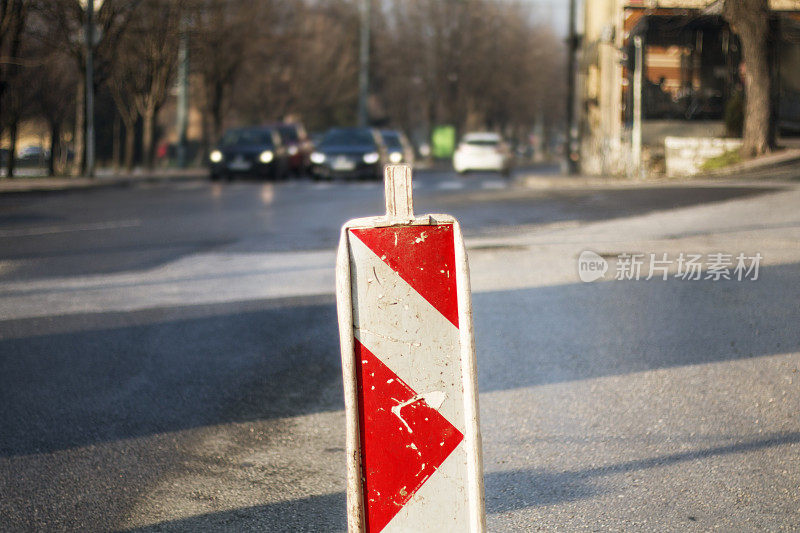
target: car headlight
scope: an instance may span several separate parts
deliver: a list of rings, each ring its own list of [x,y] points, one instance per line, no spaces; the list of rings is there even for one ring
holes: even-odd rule
[[[313,152],[310,157],[311,162],[316,164],[320,164],[324,163],[326,158],[324,154],[319,152]]]
[[[260,162],[265,164],[269,163],[274,159],[274,155],[272,151],[268,150],[264,150],[259,156],[259,160]]]
[[[363,158],[364,163],[371,164],[378,162],[379,158],[379,154],[376,152],[372,152],[364,155]]]
[[[297,146],[296,145],[292,145],[288,147],[288,154],[291,156],[295,156],[298,152],[299,150]]]
[[[389,157],[391,163],[396,164],[398,164],[402,162],[403,158],[403,154],[400,152],[392,152]]]
[[[223,155],[221,151],[217,150],[213,150],[209,155],[209,157],[210,161],[214,163],[218,163],[222,161],[223,159]]]

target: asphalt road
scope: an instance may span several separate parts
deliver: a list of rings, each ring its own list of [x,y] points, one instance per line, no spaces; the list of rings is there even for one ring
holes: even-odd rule
[[[339,531],[344,529],[344,421],[333,285],[334,250],[340,225],[349,218],[382,213],[382,187],[377,183],[239,182],[218,184],[192,179],[122,188],[0,196],[0,531]],[[796,181],[588,186],[523,187],[518,179],[428,171],[415,174],[415,211],[453,213],[464,227],[471,262],[489,527],[493,531],[705,531],[796,530],[800,521],[800,187]],[[671,269],[669,279],[614,280],[619,253],[762,254],[758,280],[681,280]],[[588,248],[609,261],[609,272],[603,281],[581,283],[576,258]]]

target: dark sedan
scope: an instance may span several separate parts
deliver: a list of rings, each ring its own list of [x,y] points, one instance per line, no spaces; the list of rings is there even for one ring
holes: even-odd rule
[[[311,155],[311,169],[314,177],[331,179],[337,177],[383,179],[383,168],[387,162],[386,149],[377,131],[370,128],[335,128],[328,131],[323,137]]]
[[[287,176],[288,166],[288,156],[287,151],[281,140],[279,133],[273,128],[263,127],[234,128],[225,132],[217,148],[209,154],[210,174],[212,181],[221,178],[229,179],[236,175],[248,175],[263,178],[281,178]]]

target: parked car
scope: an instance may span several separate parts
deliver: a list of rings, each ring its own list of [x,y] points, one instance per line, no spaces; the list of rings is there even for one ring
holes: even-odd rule
[[[487,132],[476,132],[466,134],[458,145],[453,157],[453,167],[460,174],[470,171],[491,171],[498,172],[509,176],[512,163],[512,154],[510,148],[499,134]]]
[[[395,130],[381,130],[381,136],[387,148],[388,154],[389,162],[393,164],[407,164],[413,166],[415,158],[414,150],[407,138],[402,132]]]
[[[217,148],[209,154],[210,176],[212,180],[223,178],[229,179],[236,175],[248,175],[275,179],[285,177],[288,171],[288,153],[276,128],[262,127],[233,128],[225,132]]]
[[[290,172],[296,175],[302,175],[309,171],[310,164],[310,156],[313,150],[313,145],[309,138],[303,125],[299,123],[283,123],[276,126],[276,127],[287,150],[289,168]]]
[[[25,166],[32,167],[45,165],[49,157],[49,151],[42,147],[37,145],[31,145],[24,147],[18,152],[17,163],[20,166]]]
[[[325,134],[310,157],[313,176],[317,178],[329,178],[342,177],[383,179],[383,169],[388,160],[386,148],[377,130],[369,128],[333,128]]]

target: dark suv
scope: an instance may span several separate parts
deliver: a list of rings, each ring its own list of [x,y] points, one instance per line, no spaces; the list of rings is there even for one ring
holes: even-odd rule
[[[332,128],[325,134],[314,151],[311,155],[311,169],[314,177],[331,179],[337,177],[342,177],[382,179],[384,166],[388,162],[386,148],[377,130],[369,128]]]
[[[209,154],[210,176],[212,180],[223,178],[229,179],[236,175],[247,175],[259,177],[276,179],[286,177],[288,170],[288,153],[277,130],[271,127],[247,127],[231,129],[225,132],[218,146]]]

